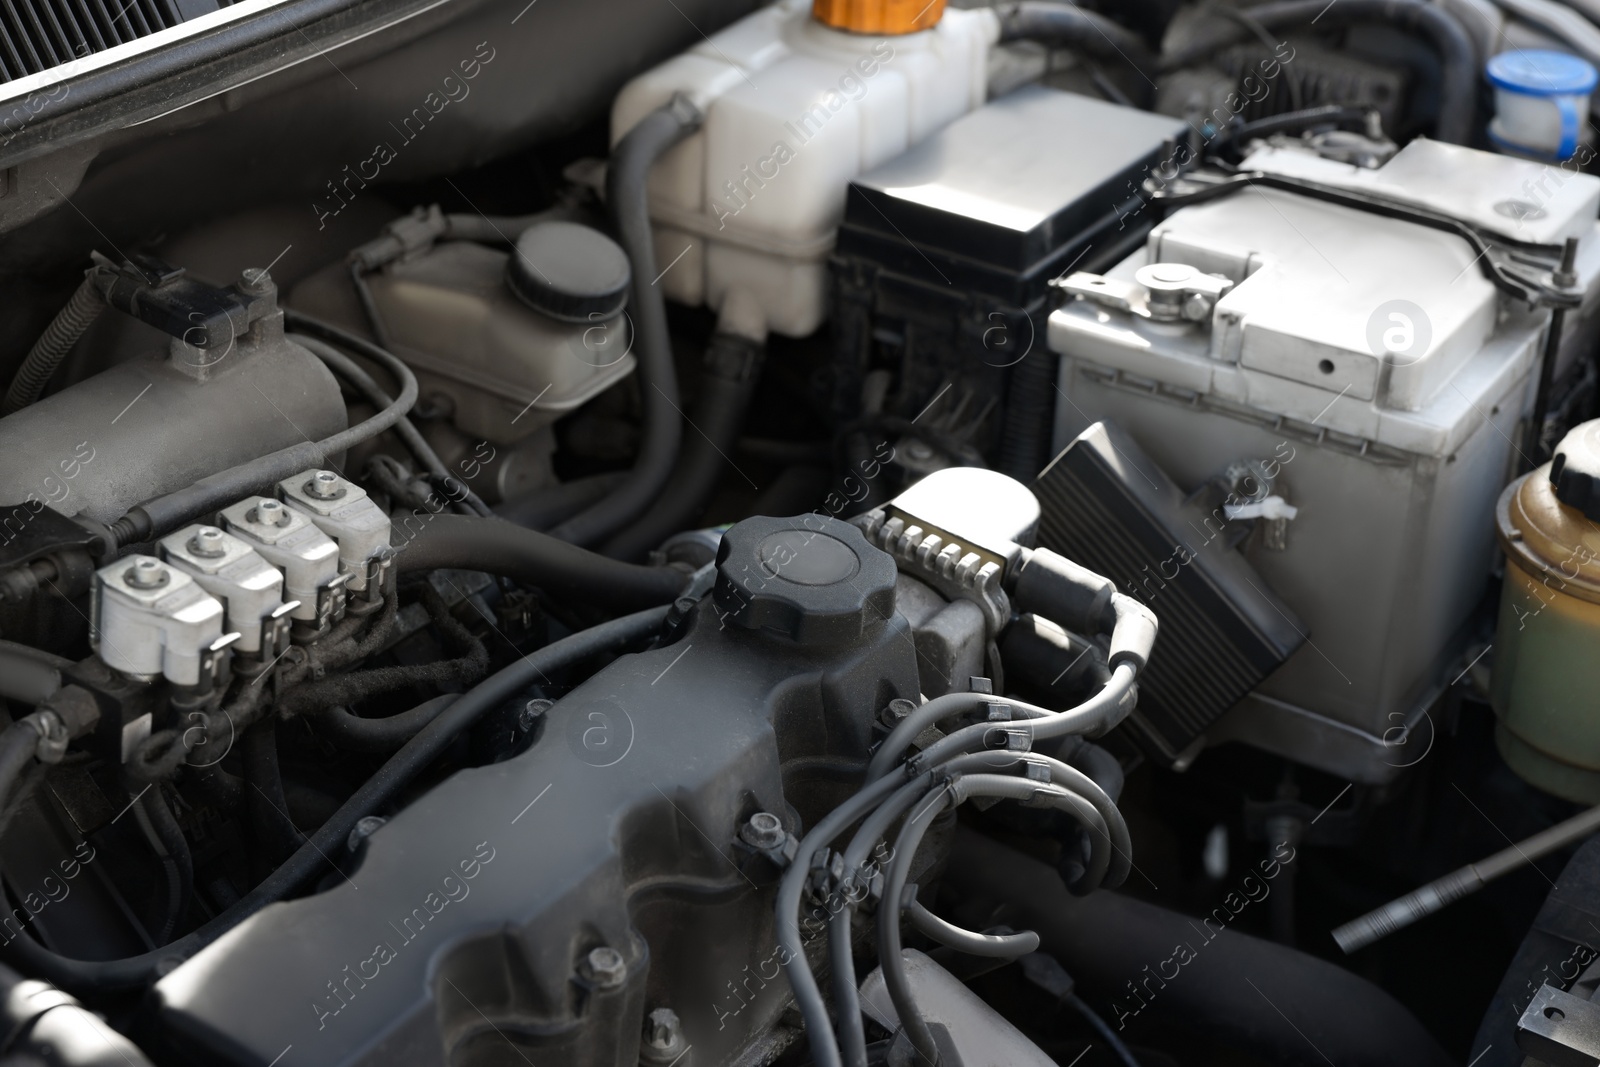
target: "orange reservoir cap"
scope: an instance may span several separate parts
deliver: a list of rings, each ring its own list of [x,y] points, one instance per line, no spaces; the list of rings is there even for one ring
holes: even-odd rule
[[[813,16],[827,26],[844,31],[867,34],[903,35],[932,28],[940,22],[947,0],[813,0]]]

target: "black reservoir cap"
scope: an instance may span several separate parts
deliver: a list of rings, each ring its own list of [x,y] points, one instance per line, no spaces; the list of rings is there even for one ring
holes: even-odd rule
[[[747,629],[773,631],[804,645],[816,647],[843,647],[874,635],[895,611],[896,566],[891,556],[869,544],[859,528],[828,516],[812,514],[789,518],[755,517],[736,524],[723,535],[718,554],[718,574],[713,596],[727,623]]]
[[[558,320],[577,323],[590,323],[608,320],[621,312],[626,303],[631,272],[627,255],[615,241],[591,227],[564,221],[547,221],[532,225],[519,236],[507,267],[506,281],[513,293],[534,310]]]

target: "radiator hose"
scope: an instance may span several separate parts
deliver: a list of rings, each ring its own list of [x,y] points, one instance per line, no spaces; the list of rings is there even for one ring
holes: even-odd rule
[[[608,608],[628,610],[669,603],[682,594],[690,578],[680,570],[663,567],[649,567],[614,560],[547,535],[495,518],[428,513],[395,524],[390,542],[398,549],[396,564],[400,574],[445,568],[481,571],[539,587],[551,593]]]
[[[1045,951],[1060,959],[1090,997],[1112,1005],[1108,1022],[1125,1034],[1146,1021],[1180,1025],[1279,1067],[1391,1067],[1443,1067],[1454,1062],[1406,1008],[1370,982],[1314,956],[1229,929],[1214,917],[1191,918],[1119,893],[1103,891],[1081,898],[1070,895],[1053,868],[978,834],[959,829],[943,887],[956,901],[955,918],[1037,930]],[[1271,880],[1257,879],[1271,892]]]
[[[661,492],[677,461],[682,434],[682,416],[664,297],[659,289],[648,206],[648,178],[652,163],[698,128],[704,116],[685,97],[680,96],[644,117],[614,148],[608,174],[608,197],[615,219],[618,238],[629,257],[632,270],[630,300],[638,367],[637,375],[644,412],[644,430],[633,467],[621,483],[604,498],[551,530],[552,535],[573,544],[589,545],[606,539],[642,513]]]
[[[708,345],[699,392],[689,423],[692,429],[678,465],[667,484],[646,513],[602,548],[606,556],[635,561],[673,534],[687,528],[706,507],[718,485],[742,431],[765,359],[766,315],[754,296],[737,287],[724,297],[717,329]]]

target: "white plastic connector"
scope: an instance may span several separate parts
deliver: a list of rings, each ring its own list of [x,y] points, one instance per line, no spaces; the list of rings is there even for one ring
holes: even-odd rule
[[[196,524],[161,539],[159,545],[163,560],[194,578],[201,588],[225,603],[227,628],[240,634],[235,650],[253,656],[262,654],[265,644],[270,657],[283,642],[288,627],[273,617],[283,603],[284,576],[245,541],[216,527]]]
[[[300,601],[290,614],[293,619],[314,624],[319,629],[343,616],[347,576],[339,571],[339,545],[313,523],[310,517],[270,497],[251,497],[221,511],[226,530],[246,542],[267,561],[284,572],[284,599]]]
[[[279,496],[296,510],[305,513],[317,527],[338,543],[340,569],[349,576],[348,589],[365,595],[376,574],[373,564],[389,555],[391,524],[389,516],[372,501],[364,489],[331,471],[313,469],[278,482]]]
[[[177,685],[194,686],[201,683],[202,661],[223,633],[224,610],[222,604],[198,585],[189,575],[151,556],[130,555],[104,567],[96,573],[91,632],[95,649],[108,666],[129,675],[149,680],[162,676]]]

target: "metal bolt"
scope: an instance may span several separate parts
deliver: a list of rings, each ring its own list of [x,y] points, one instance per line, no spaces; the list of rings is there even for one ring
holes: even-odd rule
[[[519,732],[526,733],[532,732],[554,704],[553,700],[540,698],[527,701],[519,713],[517,724]]]
[[[750,817],[740,830],[740,837],[747,844],[756,849],[765,850],[776,848],[782,845],[786,837],[781,820],[776,815],[766,812],[757,812]]]
[[[217,527],[201,526],[188,543],[188,547],[195,555],[207,558],[217,558],[223,556],[226,551],[224,532]]]
[[[290,521],[290,516],[287,508],[279,501],[268,499],[261,501],[254,510],[253,521],[263,525],[278,526],[287,526]]]
[[[158,560],[152,557],[136,557],[132,565],[125,575],[125,579],[130,586],[141,589],[154,589],[166,585],[170,579],[166,567]]]
[[[359,819],[348,835],[347,842],[348,851],[356,852],[364,841],[373,834],[387,822],[386,817],[369,815]]]
[[[643,1044],[641,1050],[641,1062],[651,1065],[674,1062],[685,1050],[685,1040],[680,1019],[675,1012],[667,1008],[657,1008],[649,1013],[645,1027]]]
[[[881,715],[884,722],[891,727],[896,726],[914,711],[917,706],[915,702],[905,698],[895,698],[888,703]]]
[[[274,283],[266,268],[252,267],[242,270],[238,286],[242,291],[254,294],[262,294],[274,289]]]
[[[1568,237],[1565,242],[1560,266],[1552,274],[1552,280],[1555,285],[1565,289],[1569,289],[1576,286],[1578,278],[1575,268],[1576,257],[1578,248],[1578,239],[1574,237]]]
[[[626,961],[618,951],[608,946],[601,946],[590,951],[580,964],[579,970],[580,976],[600,989],[613,989],[623,984],[627,975]]]
[[[1206,295],[1198,293],[1191,293],[1186,297],[1181,310],[1181,317],[1187,321],[1194,322],[1200,322],[1210,316],[1214,301]]]
[[[315,472],[304,488],[307,493],[314,498],[326,500],[337,499],[345,494],[345,489],[339,476],[331,471],[322,470]]]

